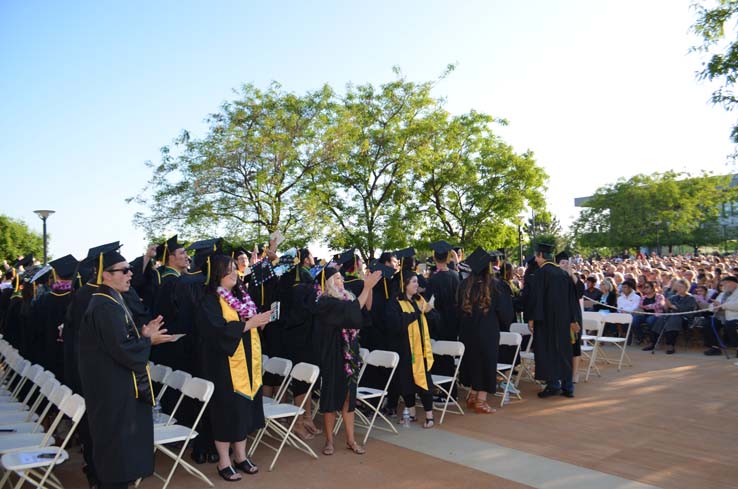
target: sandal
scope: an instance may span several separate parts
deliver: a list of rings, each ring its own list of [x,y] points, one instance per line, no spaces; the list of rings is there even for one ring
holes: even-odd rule
[[[334,454],[334,446],[331,444],[326,444],[323,449],[322,452],[324,455],[329,456]]]
[[[355,442],[351,444],[347,443],[346,448],[354,452],[355,454],[362,455],[366,453],[366,451],[364,447]]]
[[[251,475],[255,474],[259,472],[259,468],[247,457],[246,459],[241,462],[235,463],[233,465],[235,468],[247,474]]]
[[[237,473],[233,466],[228,466],[217,471],[218,475],[226,481],[231,482],[236,482],[242,480],[241,476]],[[237,479],[232,477],[237,476]]]
[[[302,429],[298,429],[296,426],[293,431],[298,437],[304,441],[308,441],[313,439],[316,436],[313,434],[303,425]]]
[[[319,428],[313,424],[309,424],[305,423],[303,426],[308,433],[315,436],[315,435],[319,435],[323,433],[323,430]]]
[[[486,401],[477,401],[474,408],[476,413],[481,414],[486,414],[495,413],[496,409],[492,408]]]
[[[426,429],[432,429],[434,426],[434,418],[426,418],[424,425],[423,423],[423,428]]]

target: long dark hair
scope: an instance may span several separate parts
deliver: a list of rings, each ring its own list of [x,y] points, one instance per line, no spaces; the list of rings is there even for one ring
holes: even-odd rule
[[[494,276],[489,273],[489,269],[487,268],[479,275],[473,274],[463,281],[459,289],[459,296],[462,312],[471,317],[475,304],[484,315],[488,312],[493,299],[496,294],[496,280]]]
[[[222,278],[228,274],[231,267],[236,267],[236,263],[230,256],[222,255],[215,255],[210,257],[210,278],[208,283],[206,284],[205,289],[206,294],[216,294]],[[234,287],[233,291],[234,295],[239,294],[238,287]]]
[[[409,271],[405,271],[403,274],[402,286],[402,291],[398,292],[397,299],[400,300],[408,300],[405,292],[404,292],[407,288],[407,286],[412,279],[418,275],[414,272]],[[421,296],[418,292],[411,298],[415,301],[418,301]]]

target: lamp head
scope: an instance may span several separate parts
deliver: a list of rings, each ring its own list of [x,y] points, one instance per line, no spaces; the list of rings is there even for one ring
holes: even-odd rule
[[[43,220],[44,220],[54,213],[56,212],[53,210],[36,210],[33,212],[39,215],[37,216]]]

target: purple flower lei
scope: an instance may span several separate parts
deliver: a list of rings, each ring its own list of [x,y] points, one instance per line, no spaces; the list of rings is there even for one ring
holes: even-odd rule
[[[258,311],[255,304],[248,294],[242,288],[241,291],[243,295],[243,300],[239,300],[231,291],[218,286],[217,291],[220,297],[224,299],[228,305],[234,309],[242,320],[246,320],[256,315]]]
[[[52,284],[51,289],[52,291],[56,293],[67,292],[72,290],[72,282],[70,281],[57,281]]]

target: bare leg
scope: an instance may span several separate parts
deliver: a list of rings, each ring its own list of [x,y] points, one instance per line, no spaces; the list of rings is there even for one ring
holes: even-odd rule
[[[573,356],[572,367],[572,379],[574,382],[578,382],[578,371],[581,361],[581,356],[575,356],[574,358]]]
[[[273,394],[275,393],[275,388],[276,387],[272,386],[263,385],[262,387],[263,395],[264,397],[268,397],[273,398]]]
[[[333,453],[334,447],[334,443],[333,430],[335,426],[336,420],[336,414],[332,412],[330,413],[324,413],[324,433],[326,440],[325,446],[323,450],[323,454],[329,455]]]
[[[247,458],[246,453],[246,440],[233,443],[234,451],[234,458],[237,463],[243,461]]]
[[[217,465],[219,471],[231,465],[231,461],[229,452],[230,444],[229,442],[214,441],[215,446],[219,456],[219,461]],[[240,480],[241,478],[240,474],[236,474],[230,477],[231,480]]]

